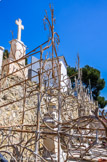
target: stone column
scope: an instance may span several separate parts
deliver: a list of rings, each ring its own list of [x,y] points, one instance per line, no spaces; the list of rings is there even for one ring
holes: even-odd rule
[[[11,41],[10,42],[11,48],[9,58],[13,60],[17,60],[24,56],[25,56],[26,51],[26,47],[23,42],[16,39],[15,39]],[[19,63],[24,66],[25,66],[25,59],[21,60],[17,62]]]
[[[49,152],[45,149],[44,150],[44,155],[43,155],[46,160],[50,160],[49,159],[51,160],[50,155],[51,153],[51,155],[55,161],[56,157],[57,159],[56,154],[56,150],[57,152],[56,146],[57,148],[57,143],[55,139],[56,139],[56,136],[54,135],[48,135],[47,133],[46,138],[44,138],[43,143],[45,146],[49,151]],[[54,120],[53,120],[54,119],[56,120],[57,120],[56,111],[56,107],[55,103],[51,103],[50,101],[49,105],[48,110],[49,111],[44,115],[44,121],[47,125],[53,129],[55,128],[53,128],[56,124]],[[47,127],[43,130],[46,132],[52,132],[52,130],[51,130]],[[52,117],[54,118],[52,119],[51,117],[49,115],[50,114]],[[48,112],[49,112],[49,114],[48,115]],[[48,153],[50,152],[50,154]]]
[[[23,42],[18,40],[19,39],[15,39],[11,41],[10,42],[11,48],[9,57],[9,61],[11,64],[9,66],[9,73],[12,73],[18,70],[20,70],[20,71],[13,74],[19,76],[23,78],[25,75],[26,79],[28,74],[28,69],[26,68],[22,70],[21,69],[25,67],[25,58],[24,58],[23,57],[25,56],[26,52],[26,47]],[[15,63],[11,63],[14,61],[16,61]],[[21,58],[22,58],[23,58],[22,60]]]
[[[1,76],[2,66],[3,58],[3,54],[4,48],[0,46],[0,74]]]

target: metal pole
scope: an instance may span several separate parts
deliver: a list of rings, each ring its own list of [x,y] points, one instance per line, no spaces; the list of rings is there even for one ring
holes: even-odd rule
[[[38,100],[37,113],[37,122],[36,133],[36,137],[35,150],[36,157],[35,161],[38,162],[37,153],[38,155],[38,148],[40,135],[40,93],[38,93],[37,96],[38,96]]]
[[[59,86],[58,99],[58,122],[62,121],[61,120],[61,90],[60,92],[61,84],[61,64],[59,64],[58,75],[59,82]],[[60,127],[60,123],[58,126],[58,162],[60,162],[60,156],[61,158],[60,153],[60,133],[59,135]]]

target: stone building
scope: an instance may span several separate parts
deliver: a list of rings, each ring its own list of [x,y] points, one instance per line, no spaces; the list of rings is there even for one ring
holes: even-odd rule
[[[68,66],[64,56],[59,56],[58,58],[54,58],[54,65],[55,75],[56,79],[51,79],[52,77],[52,72],[50,72],[49,77],[49,78],[47,77],[45,73],[44,72],[44,76],[43,76],[45,79],[46,80],[50,79],[49,83],[47,83],[50,87],[54,87],[53,86],[57,88],[58,86],[58,77],[57,64],[60,64],[61,66],[61,88],[63,92],[67,91],[68,88],[71,88],[71,82],[68,76],[67,75],[67,66]],[[32,66],[29,67],[28,72],[28,78],[32,81],[34,81],[38,83],[39,81],[37,77],[34,77],[38,72],[40,69],[40,64],[39,59],[33,56],[31,58],[31,63],[34,63]],[[51,69],[52,67],[52,59],[48,59],[46,60],[45,69],[46,71]],[[42,64],[44,64],[45,61],[43,60]],[[59,63],[56,62],[60,61],[59,62]],[[38,62],[36,63],[35,64],[35,62]]]

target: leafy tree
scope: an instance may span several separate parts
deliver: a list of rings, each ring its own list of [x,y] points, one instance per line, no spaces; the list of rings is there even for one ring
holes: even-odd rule
[[[100,72],[99,70],[89,66],[90,65],[86,65],[86,66],[82,68],[82,81],[86,88],[88,88],[89,86],[89,82],[90,80],[92,93],[94,100],[97,100],[100,108],[104,108],[107,104],[107,102],[104,97],[101,97],[100,95],[100,91],[105,87],[105,83],[104,79],[101,79]],[[69,66],[67,70],[68,76],[73,76],[75,74],[77,77],[77,71],[78,73],[77,69]],[[71,78],[72,86],[74,83],[74,77]]]
[[[3,59],[5,59],[9,58],[9,54],[8,50],[4,50],[3,57]]]
[[[29,64],[28,63],[28,59],[26,57],[25,59],[25,65]]]
[[[104,99],[106,98],[99,96],[97,98],[100,108],[104,108],[107,104],[107,100]]]
[[[71,80],[72,86],[73,88],[74,86],[74,76],[77,76],[77,69],[73,67],[70,67],[70,65],[67,69],[67,73]]]

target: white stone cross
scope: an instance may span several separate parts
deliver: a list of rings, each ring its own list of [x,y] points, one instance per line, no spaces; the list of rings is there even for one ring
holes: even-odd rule
[[[15,22],[18,26],[18,36],[17,37],[19,38],[17,38],[20,42],[21,40],[21,28],[23,31],[24,27],[22,24],[22,20],[20,19],[16,20]]]

